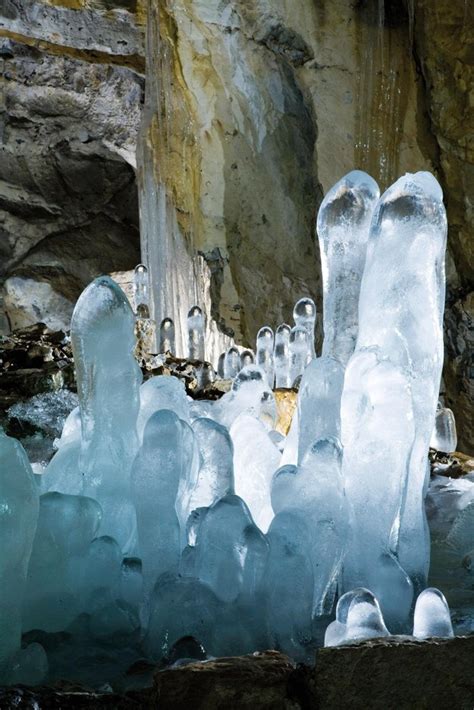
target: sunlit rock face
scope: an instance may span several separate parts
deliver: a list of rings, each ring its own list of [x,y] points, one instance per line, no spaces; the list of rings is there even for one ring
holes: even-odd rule
[[[471,5],[463,0],[377,2],[261,0],[222,2],[215,0],[161,2],[161,33],[167,51],[160,57],[156,32],[151,34],[150,64],[165,81],[172,121],[162,112],[162,125],[169,129],[169,156],[164,163],[159,153],[161,131],[147,131],[150,186],[155,185],[160,157],[175,228],[188,252],[183,272],[204,278],[218,325],[249,345],[267,314],[276,322],[289,322],[293,299],[309,293],[322,306],[313,225],[322,194],[354,166],[371,174],[383,190],[401,173],[429,169],[439,177],[447,202],[449,229],[446,389],[448,404],[457,414],[460,447],[472,452],[472,386],[467,355],[472,314],[470,297],[473,266],[472,213],[466,195],[472,194],[472,147],[466,137],[473,133],[469,94],[472,83],[468,36],[473,21]],[[5,125],[0,195],[5,277],[17,276],[50,282],[54,291],[73,304],[83,287],[100,273],[131,268],[138,262],[138,219],[133,164],[139,126],[143,83],[145,2],[124,0],[56,0],[52,3],[11,0],[2,6],[0,22],[6,78]],[[37,318],[47,318],[52,294],[43,294]],[[197,250],[205,255],[205,263],[187,270]],[[24,162],[11,166],[13,148]],[[145,187],[145,177],[140,168],[140,184]]]

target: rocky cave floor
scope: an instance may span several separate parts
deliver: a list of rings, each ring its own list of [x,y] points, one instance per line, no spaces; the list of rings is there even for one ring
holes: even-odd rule
[[[246,656],[195,661],[199,653],[186,662],[170,658],[163,667],[156,667],[145,661],[133,664],[129,669],[127,687],[143,688],[118,695],[110,686],[97,691],[64,680],[45,687],[0,687],[0,709],[17,708],[143,708],[212,710],[222,708],[289,710],[317,708],[451,708],[471,710],[474,706],[474,635],[445,640],[416,641],[405,636],[317,650],[314,666],[294,665],[290,659],[274,650]],[[0,402],[1,422],[8,434],[20,438],[29,454],[38,460],[50,458],[53,452],[53,441],[60,427],[61,406],[54,417],[39,417],[34,411],[34,421],[29,421],[22,407],[24,402],[34,396],[62,392],[65,415],[76,403],[73,357],[67,334],[38,324],[3,337],[0,346]],[[168,373],[184,380],[189,395],[200,398],[217,399],[230,386],[224,382],[212,385],[202,392],[197,389],[196,363],[159,356],[142,362],[145,377]],[[474,460],[462,454],[447,457],[432,450],[430,457],[433,470],[450,478],[459,478],[474,471]],[[284,430],[291,419],[293,398],[283,390],[277,400],[281,425]],[[5,415],[12,406],[16,407],[17,416]],[[177,652],[176,659],[182,659],[184,654]]]

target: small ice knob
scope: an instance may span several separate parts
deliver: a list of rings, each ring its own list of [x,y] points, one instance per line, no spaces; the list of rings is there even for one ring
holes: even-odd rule
[[[269,326],[264,326],[257,332],[256,347],[257,352],[256,359],[257,365],[265,372],[269,386],[273,389],[274,377],[274,362],[273,358],[274,342],[274,336],[273,331]]]
[[[305,297],[300,299],[294,306],[293,317],[295,325],[304,327],[308,333],[310,353],[312,358],[316,357],[314,341],[315,341],[316,308],[314,301],[310,298]]]
[[[161,323],[160,328],[160,353],[164,353],[169,352],[174,355],[175,351],[175,329],[173,320],[169,318],[164,318]]]
[[[140,306],[145,306],[148,310],[149,304],[149,279],[147,267],[143,264],[139,264],[135,267],[134,274],[134,293],[136,312],[140,313]]]
[[[187,320],[188,330],[188,335],[189,357],[192,360],[204,360],[204,318],[201,309],[197,306],[193,306],[189,311]]]
[[[430,443],[431,447],[443,453],[452,453],[456,451],[457,443],[457,436],[455,419],[454,414],[450,408],[441,407],[436,411],[435,423]]]
[[[240,358],[241,369],[247,366],[252,365],[254,364],[255,360],[254,355],[251,350],[246,350],[241,353]]]
[[[370,590],[360,587],[347,592],[339,599],[336,610],[336,620],[328,626],[325,636],[325,646],[338,646],[353,641],[359,641],[364,639],[385,637],[390,635],[384,621],[378,601]]]
[[[437,588],[427,588],[418,596],[415,607],[413,636],[420,639],[424,639],[432,637],[451,638],[454,636],[448,604],[443,594]]]
[[[227,351],[225,355],[224,362],[224,379],[234,379],[240,370],[240,355],[238,349],[235,347],[230,347]]]
[[[289,344],[290,370],[290,380],[291,386],[294,386],[295,382],[302,374],[311,357],[310,352],[309,339],[307,329],[300,325],[292,328],[290,333]]]

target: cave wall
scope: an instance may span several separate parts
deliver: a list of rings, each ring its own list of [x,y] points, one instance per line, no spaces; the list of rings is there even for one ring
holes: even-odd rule
[[[326,189],[354,166],[368,170],[385,189],[403,171],[432,170],[443,184],[448,212],[449,235],[445,386],[447,399],[459,421],[461,449],[474,451],[472,419],[473,263],[474,21],[472,4],[459,0],[298,0],[149,0],[159,28],[149,33],[149,60],[162,68],[155,119],[147,123],[148,156],[164,180],[180,228],[191,250],[203,254],[211,271],[214,314],[243,344],[251,344],[259,325],[289,320],[295,298],[310,292],[321,307],[319,259],[314,233],[316,209]],[[3,134],[0,170],[0,243],[4,300],[12,324],[54,316],[65,321],[80,290],[97,273],[131,268],[139,258],[135,155],[144,87],[144,0],[53,0],[46,2],[3,0],[0,21],[3,96],[1,106]]]

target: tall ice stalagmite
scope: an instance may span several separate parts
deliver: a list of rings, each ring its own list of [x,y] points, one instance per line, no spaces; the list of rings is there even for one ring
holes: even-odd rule
[[[358,170],[353,170],[336,183],[326,195],[319,210],[317,221],[317,231],[320,247],[324,297],[323,318],[324,335],[323,354],[337,358],[345,365],[353,352],[357,338],[359,293],[361,280],[364,269],[371,217],[380,193],[376,182],[367,174]]]

